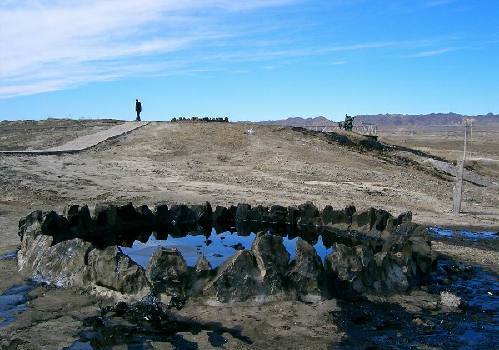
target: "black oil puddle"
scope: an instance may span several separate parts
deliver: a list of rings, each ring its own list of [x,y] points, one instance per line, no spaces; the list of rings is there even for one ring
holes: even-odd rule
[[[80,339],[72,344],[67,350],[108,349],[118,345],[125,345],[129,349],[153,349],[151,342],[170,343],[175,349],[184,350],[199,349],[199,345],[195,342],[185,339],[179,332],[197,334],[203,331],[207,331],[207,340],[213,347],[222,347],[227,341],[227,337],[233,337],[247,344],[252,344],[252,340],[242,334],[241,329],[237,327],[228,328],[216,322],[199,323],[185,318],[179,318],[171,313],[155,300],[150,300],[129,305],[125,303],[119,303],[111,308],[104,308],[100,316],[88,318],[84,322],[85,329],[80,333]]]
[[[131,247],[120,247],[124,253],[141,266],[146,267],[148,261],[154,251],[160,247],[168,247],[177,248],[185,259],[188,266],[194,266],[199,255],[203,254],[214,268],[220,265],[227,259],[235,254],[237,250],[250,249],[253,242],[256,237],[255,233],[240,234],[237,232],[226,231],[218,233],[213,228],[209,234],[199,233],[190,233],[182,235],[170,235],[172,234],[159,235],[156,233],[151,234],[146,242],[134,241]],[[309,239],[309,243],[313,244],[318,255],[324,260],[326,256],[332,251],[332,242],[325,244],[321,235],[317,235]],[[294,259],[296,252],[296,243],[299,237],[295,235],[283,235],[283,243],[290,256],[290,260]]]
[[[12,323],[15,319],[18,314],[24,312],[26,309],[26,304],[29,299],[28,297],[28,293],[35,288],[37,284],[28,280],[26,283],[14,286],[10,288],[3,292],[0,296],[0,329],[5,327]]]
[[[399,305],[387,303],[376,303],[363,299],[352,301],[338,301],[342,311],[331,313],[331,317],[347,335],[340,348],[353,349],[411,349],[422,348],[469,349],[495,349],[499,343],[499,277],[495,274],[487,272],[477,267],[464,266],[448,260],[439,261],[434,282],[429,289],[430,293],[438,295],[443,291],[448,291],[462,298],[466,304],[462,309],[451,312],[438,312],[426,310],[418,314],[410,313]]]

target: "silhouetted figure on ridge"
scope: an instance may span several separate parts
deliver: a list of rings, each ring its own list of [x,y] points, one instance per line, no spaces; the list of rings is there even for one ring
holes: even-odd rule
[[[137,121],[141,121],[140,114],[142,110],[142,106],[138,99],[136,99],[135,110],[137,115],[136,120]]]
[[[347,114],[345,115],[344,128],[347,131],[352,131],[353,127],[353,122],[355,117],[352,117]]]

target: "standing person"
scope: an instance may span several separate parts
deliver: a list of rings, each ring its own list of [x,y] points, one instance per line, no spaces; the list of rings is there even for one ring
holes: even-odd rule
[[[353,118],[347,114],[345,116],[344,129],[347,131],[352,131],[353,127]]]
[[[136,99],[135,110],[137,115],[136,120],[137,121],[141,121],[140,114],[142,110],[142,106],[138,99]]]

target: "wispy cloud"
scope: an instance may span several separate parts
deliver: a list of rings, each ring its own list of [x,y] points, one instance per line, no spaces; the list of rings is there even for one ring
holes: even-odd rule
[[[406,56],[409,57],[428,57],[440,55],[455,50],[454,48],[443,48],[439,49],[431,50],[419,52],[415,54]]]
[[[428,50],[417,53],[414,57],[434,56],[451,50],[433,48],[451,44],[438,40],[376,40],[361,42],[313,42],[306,38],[301,41],[293,36],[299,32],[300,24],[286,22],[288,18],[275,17],[271,20],[247,23],[237,19],[260,10],[299,4],[304,0],[141,0],[0,0],[0,44],[0,99],[70,88],[93,82],[108,81],[130,76],[162,76],[176,74],[196,74],[209,71],[248,71],[248,66],[240,67],[239,63],[262,62],[263,69],[269,70],[280,66],[283,60],[291,60],[313,56],[322,56],[334,66],[347,63],[344,57],[348,52],[385,50],[398,54],[402,51]],[[364,0],[327,0],[338,6],[354,5]],[[432,0],[436,3],[446,0]],[[285,29],[279,26],[287,23]],[[228,68],[228,63],[236,66]]]
[[[243,2],[227,0],[141,0],[74,0],[70,1],[58,0],[0,0],[0,41],[3,47],[0,51],[0,98],[56,90],[93,81],[108,80],[149,69],[159,62],[148,62],[145,58],[179,52],[191,47],[221,40],[235,34],[217,25],[217,19],[220,15],[254,10],[265,7],[286,5],[296,0],[247,0]],[[138,58],[146,61],[140,65],[130,64]]]

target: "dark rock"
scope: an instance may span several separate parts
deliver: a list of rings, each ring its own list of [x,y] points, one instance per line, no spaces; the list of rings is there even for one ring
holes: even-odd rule
[[[236,211],[235,220],[237,222],[244,222],[249,220],[249,214],[251,210],[251,205],[247,204],[238,204],[237,207]]]
[[[203,290],[207,284],[213,272],[211,265],[204,255],[199,255],[194,269],[195,273],[191,277],[189,295],[194,296],[199,296],[203,294]]]
[[[287,212],[286,223],[291,226],[291,228],[297,227],[296,226],[299,214],[299,212],[298,208],[291,206],[290,205],[287,209]]]
[[[122,206],[98,205],[92,218],[87,206],[70,205],[65,208],[65,217],[53,212],[34,212],[19,221],[21,249],[18,255],[19,267],[25,275],[35,275],[60,285],[91,286],[96,291],[136,299],[151,292],[150,279],[155,295],[183,301],[189,295],[197,295],[204,291],[222,301],[227,300],[233,301],[254,298],[289,296],[295,291],[302,300],[312,297],[318,298],[325,295],[324,276],[337,293],[390,293],[401,292],[427,281],[435,265],[435,256],[425,227],[411,223],[411,213],[405,213],[396,218],[380,208],[358,213],[353,205],[340,211],[327,206],[320,212],[312,203],[308,202],[296,208],[273,205],[270,209],[260,205],[253,207],[244,203],[229,208],[217,207],[214,214],[209,203],[191,206],[175,205],[169,208],[165,205],[157,205],[153,214],[147,206],[134,207],[131,203]],[[279,225],[292,223],[287,228],[291,234],[296,226],[300,229],[300,239],[297,244],[297,258],[288,266],[289,256],[279,236],[269,234],[257,234],[249,253],[241,243],[231,246],[239,252],[217,270],[216,276],[209,282],[214,273],[204,257],[197,263],[207,265],[205,271],[200,265],[189,269],[178,251],[161,250],[150,260],[147,273],[116,247],[149,237],[154,227],[172,228],[168,233],[184,235],[190,225],[235,222],[234,218],[251,233],[261,228],[261,223],[271,223],[274,232],[279,232]],[[326,273],[312,245],[317,241],[317,225],[328,225],[320,230],[325,244],[337,243],[334,252],[327,257]],[[234,285],[249,284],[247,290],[236,291]],[[242,273],[243,265],[250,270]],[[207,246],[212,240],[206,239]]]
[[[314,204],[310,202],[306,202],[306,203],[299,205],[298,210],[299,212],[297,220],[297,227],[314,226],[317,224],[317,219],[320,219],[320,214],[318,208]]]
[[[375,212],[375,221],[373,227],[373,229],[380,232],[385,230],[387,228],[388,222],[389,219],[393,219],[393,216],[388,212],[384,210],[380,209],[376,209]]]
[[[123,215],[128,220],[134,217],[138,216],[133,206],[130,202],[130,205],[122,207],[120,211],[121,216],[118,213],[118,207],[110,204],[99,204],[95,206],[94,213],[92,218],[98,228],[103,231],[107,229],[114,231],[120,231],[125,228],[125,224],[122,219]],[[131,216],[127,218],[127,214]]]
[[[171,223],[170,218],[168,205],[164,204],[157,204],[154,209],[155,220],[158,227],[163,229],[168,227]]]
[[[133,261],[116,246],[111,246],[104,249],[92,249],[88,255],[88,265],[90,269],[90,274],[92,282],[98,286],[104,287],[136,299],[140,299],[150,293],[150,287],[143,269]]]
[[[204,255],[202,255],[198,257],[195,267],[195,272],[198,274],[205,274],[211,272],[212,268],[211,264],[209,262]]]
[[[408,263],[407,261],[402,261],[395,256],[388,254],[385,252],[379,252],[374,255],[375,267],[375,277],[373,281],[374,290],[379,293],[382,292],[387,292],[391,293],[396,292],[404,292],[409,288],[410,282],[408,276],[409,272],[407,267]]]
[[[353,215],[356,211],[356,207],[352,205],[348,206],[344,209],[345,213],[345,214],[347,217],[348,218],[352,218]]]
[[[352,217],[348,215],[346,211],[344,210],[333,210],[332,215],[331,223],[334,225],[343,224],[347,226],[349,226],[350,225],[352,221]]]
[[[85,205],[81,207],[77,205],[70,205],[65,208],[64,213],[67,218],[69,224],[69,228],[74,236],[91,242],[93,240],[92,231],[93,233],[92,221],[89,208]]]
[[[371,208],[366,211],[362,212],[355,212],[352,216],[352,220],[351,229],[358,231],[373,237],[382,238],[392,233],[397,223],[391,214],[384,210],[380,209]]]
[[[332,224],[333,223],[334,211],[333,207],[329,205],[326,205],[323,209],[321,213],[321,218],[324,225]]]
[[[53,245],[64,240],[74,238],[74,236],[69,229],[69,224],[67,219],[63,216],[58,215],[55,211],[51,211],[44,215],[41,225],[42,234],[51,236],[55,238],[54,239]]]
[[[140,215],[142,221],[144,225],[141,229],[141,231],[147,231],[153,229],[157,225],[156,221],[156,217],[154,213],[151,211],[147,205],[141,205],[141,206],[136,209],[136,210]]]
[[[216,208],[213,214],[213,221],[214,223],[223,227],[230,227],[234,225],[235,224],[235,220],[236,212],[237,208],[233,206],[229,208],[228,208],[221,206],[216,206]]]
[[[213,216],[212,208],[209,202],[204,203],[206,204],[196,205],[191,205],[190,208],[193,212],[195,217],[196,223],[202,226],[211,226],[212,224],[212,214]]]
[[[288,277],[296,289],[299,298],[304,301],[319,301],[324,294],[325,271],[321,259],[317,254],[314,247],[299,237],[296,244],[296,258],[292,261]]]
[[[375,208],[370,208],[366,211],[353,213],[352,218],[352,229],[357,230],[363,232],[369,232],[373,227],[375,223],[376,217]]]
[[[389,251],[393,254],[399,253],[399,255],[405,256],[405,259],[416,265],[418,271],[412,271],[412,279],[420,279],[421,275],[425,275],[430,273],[434,266],[434,261],[431,246],[431,242],[428,235],[426,227],[409,222],[405,222],[397,227],[392,235],[386,241],[383,248],[383,251]]]
[[[328,273],[329,282],[337,294],[348,294],[352,292],[363,293],[367,291],[366,285],[363,280],[364,276],[363,272],[366,264],[369,265],[371,261],[367,261],[368,254],[364,254],[364,262],[358,255],[356,249],[342,244],[334,244],[333,252],[326,257],[326,269]]]
[[[109,223],[113,221],[113,217],[116,215],[114,206],[105,204],[97,204],[94,209],[93,212],[92,219],[98,227],[99,226],[105,226],[109,224]]]
[[[188,206],[184,205],[173,205],[170,209],[168,214],[168,221],[173,225],[193,225],[197,224],[197,219],[196,215]]]
[[[412,212],[410,211],[403,213],[398,216],[397,219],[397,224],[399,225],[405,223],[411,223],[412,221]]]
[[[243,250],[245,249],[243,245],[240,243],[238,243],[231,246],[231,247],[235,249],[236,250]]]
[[[18,228],[18,234],[20,237],[22,241],[24,233],[31,225],[32,225],[36,223],[41,223],[43,219],[43,212],[39,210],[32,212],[25,217],[20,219],[19,221]]]
[[[404,292],[410,287],[421,283],[423,279],[428,277],[433,267],[433,263],[431,249],[424,227],[410,223],[406,223],[397,227],[394,233],[388,236],[381,247],[374,241],[367,241],[361,245],[350,247],[340,244],[336,244],[333,253],[328,256],[326,266],[330,280],[337,291],[351,290],[358,293],[372,292],[379,293],[389,293]],[[369,222],[371,216],[367,215],[368,221],[362,221],[362,216],[357,216],[356,224]],[[360,225],[365,228],[368,224]],[[380,216],[385,214],[382,211]]]
[[[73,205],[66,205],[63,211],[63,215],[67,218],[70,225],[74,226],[75,222],[75,218],[77,218],[79,213],[79,205]]]
[[[282,225],[287,223],[287,220],[288,212],[287,208],[279,205],[272,205],[268,214],[268,222]]]
[[[136,208],[130,203],[127,204],[120,206],[105,204],[96,206],[94,211],[93,220],[93,231],[91,234],[94,243],[101,247],[119,244],[122,245],[128,245],[140,235],[153,229],[155,225],[155,217],[146,205]]]
[[[237,251],[235,255],[230,258],[218,268],[217,274],[212,281],[210,281],[204,289],[204,294],[215,296],[218,301],[223,302],[231,302],[244,301],[253,298],[259,294],[261,289],[260,273],[256,265],[255,259],[252,253],[246,250]]]
[[[399,216],[395,218],[391,214],[387,214],[388,218],[386,221],[386,226],[384,230],[388,233],[393,233],[398,226],[402,224],[411,223],[412,221],[412,212],[408,211],[399,215]]]
[[[89,268],[86,265],[87,259],[87,255],[93,247],[91,244],[80,239],[67,240],[53,245],[53,237],[45,235],[39,235],[35,237],[27,237],[23,243],[18,255],[18,263],[19,271],[24,274],[35,279],[40,280],[59,286],[71,286],[83,288],[87,286],[91,281]]]
[[[288,267],[289,255],[284,246],[282,237],[276,236],[269,233],[258,234],[253,242],[251,250],[255,258],[261,277],[262,282],[265,289],[265,293],[268,295],[281,294],[284,290],[284,277]]]
[[[434,263],[431,248],[431,243],[427,241],[424,237],[420,236],[413,236],[408,239],[410,245],[410,249],[412,254],[411,258],[413,259],[417,266],[419,270],[422,274],[429,274],[433,267]]]
[[[266,222],[268,219],[268,208],[261,205],[258,205],[258,206],[251,208],[248,210],[247,221],[258,223]]]
[[[425,226],[419,225],[411,222],[407,222],[401,224],[396,228],[394,236],[401,236],[404,238],[412,237],[415,236],[419,236],[423,238],[429,242],[428,234],[427,229]]]
[[[391,217],[390,216],[387,220],[385,230],[385,239],[387,234],[389,234],[388,235],[394,232],[394,231],[398,225],[398,223],[397,218]]]
[[[153,287],[153,292],[158,295],[164,293],[170,296],[181,299],[186,297],[189,277],[187,264],[179,251],[175,248],[165,248],[163,247],[156,250],[151,257],[148,263],[146,271],[146,275]]]

